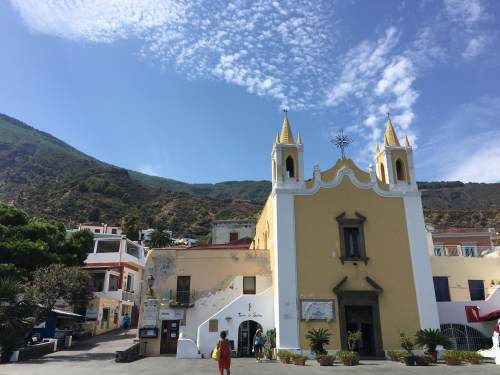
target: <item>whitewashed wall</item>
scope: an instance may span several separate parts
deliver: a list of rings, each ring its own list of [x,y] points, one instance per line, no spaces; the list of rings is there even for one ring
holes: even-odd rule
[[[500,289],[498,288],[484,301],[468,301],[446,302],[437,302],[440,324],[445,324],[454,323],[467,325],[480,331],[488,337],[492,337],[496,321],[475,323],[468,323],[465,311],[465,306],[478,306],[480,309],[480,316],[484,315],[500,309]]]
[[[223,291],[218,291],[205,297],[197,297],[194,307],[187,309],[187,313],[186,326],[182,327],[181,332],[183,333],[183,337],[192,340],[196,343],[198,340],[198,327],[210,317],[223,309],[243,294],[243,276],[236,276],[231,284]],[[256,275],[256,295],[260,294],[272,286],[272,280],[271,275]]]
[[[238,332],[240,324],[247,320],[252,320],[260,324],[263,328],[264,332],[275,327],[274,322],[274,287],[269,287],[266,291],[257,295],[242,295],[216,314],[210,317],[202,324],[198,327],[198,349],[205,357],[209,357],[217,342],[220,337],[220,332],[224,330],[228,331],[227,340],[234,340],[235,346],[234,350],[238,350]],[[209,319],[218,319],[218,332],[209,332]],[[227,316],[232,318],[229,322],[225,319]]]

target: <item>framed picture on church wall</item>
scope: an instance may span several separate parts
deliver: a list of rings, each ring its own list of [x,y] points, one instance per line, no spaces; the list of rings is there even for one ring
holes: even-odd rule
[[[326,321],[330,318],[332,322],[336,322],[335,305],[335,299],[328,300],[322,299],[299,299],[300,313],[300,321],[305,321],[306,319],[310,319],[310,321]]]

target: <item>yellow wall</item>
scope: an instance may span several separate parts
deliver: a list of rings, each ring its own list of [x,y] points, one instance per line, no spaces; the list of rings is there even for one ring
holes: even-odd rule
[[[311,328],[327,328],[333,335],[328,350],[341,348],[338,315],[338,305],[337,296],[332,290],[346,275],[348,279],[341,289],[350,290],[374,290],[365,280],[365,275],[369,277],[385,290],[379,295],[379,302],[383,345],[384,349],[398,349],[399,345],[397,331],[398,327],[410,334],[414,334],[420,327],[403,200],[402,198],[385,198],[378,195],[372,190],[357,189],[346,176],[339,185],[330,189],[323,189],[311,196],[295,196],[295,220],[298,286],[299,299],[336,299],[337,322],[301,322],[299,326],[301,341],[301,349],[308,350],[308,342],[304,337]],[[344,266],[339,259],[340,254],[339,227],[335,217],[345,212],[347,218],[356,218],[355,210],[367,218],[364,227],[366,254],[369,259],[367,266],[362,262],[345,262]]]
[[[327,182],[333,181],[337,176],[339,171],[345,166],[346,166],[353,171],[357,179],[361,182],[366,183],[370,183],[370,177],[369,173],[363,171],[357,167],[351,159],[338,159],[335,165],[331,168],[321,173],[321,177],[322,181]]]
[[[471,301],[470,296],[468,280],[484,280],[485,291],[485,295],[491,294],[495,288],[489,288],[490,281],[493,279],[500,279],[500,258],[477,258],[453,256],[430,256],[433,276],[449,276],[448,281],[450,289],[450,295],[451,301]]]
[[[273,285],[275,285],[274,280],[274,212],[273,202],[272,198],[272,194],[270,194],[266,203],[260,215],[256,225],[256,234],[254,240],[255,248],[259,248],[257,244],[260,244],[260,249],[266,249],[270,250],[270,267],[273,280]],[[266,240],[266,232],[268,237]]]
[[[109,308],[109,328],[105,321],[101,329],[102,314],[100,309],[98,319],[95,325],[94,336],[117,328],[120,326],[120,322],[114,323],[114,314],[113,309],[116,309],[115,312],[118,312],[120,305],[119,301],[105,298],[101,297],[97,297],[90,301],[88,305],[92,304],[92,308]],[[108,304],[110,306],[104,306]]]

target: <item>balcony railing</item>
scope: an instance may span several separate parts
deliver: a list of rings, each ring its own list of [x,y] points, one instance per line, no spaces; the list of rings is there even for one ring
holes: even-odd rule
[[[174,290],[170,290],[170,295],[169,306],[174,307],[190,307],[194,306],[194,298],[195,292],[194,290],[184,291]]]
[[[431,253],[432,256],[451,256],[474,257],[486,257],[489,253],[493,257],[498,256],[498,249],[495,248],[495,246],[477,246],[443,245],[435,245]]]
[[[127,301],[133,302],[135,303],[137,298],[135,294],[127,291],[122,291],[122,300]]]

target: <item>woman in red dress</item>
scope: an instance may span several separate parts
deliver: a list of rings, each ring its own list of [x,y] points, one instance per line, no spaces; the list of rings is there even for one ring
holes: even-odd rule
[[[230,375],[231,355],[230,341],[226,339],[226,332],[222,331],[220,334],[221,339],[217,340],[217,346],[221,348],[221,354],[219,362],[218,360],[219,366],[220,375],[223,375],[224,370],[226,370],[227,375]]]

